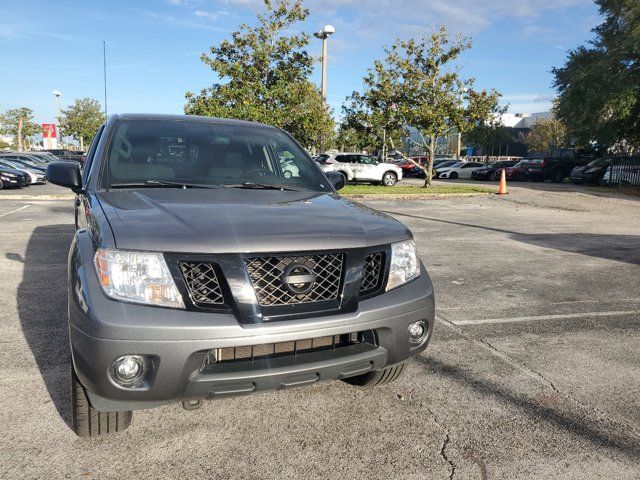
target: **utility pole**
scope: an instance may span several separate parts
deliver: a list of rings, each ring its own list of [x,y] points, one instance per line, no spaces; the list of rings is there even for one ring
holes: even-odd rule
[[[62,138],[60,132],[60,122],[61,114],[60,105],[60,101],[59,99],[62,94],[57,90],[55,90],[52,92],[56,99],[56,105],[57,115],[56,119],[57,133],[57,139],[59,139],[59,143],[56,148],[61,148],[62,146]]]

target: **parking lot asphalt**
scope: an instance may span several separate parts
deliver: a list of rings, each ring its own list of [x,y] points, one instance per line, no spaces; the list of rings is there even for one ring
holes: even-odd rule
[[[418,201],[375,201],[368,205],[396,216],[412,229],[422,258],[434,281],[438,317],[433,341],[427,350],[413,361],[400,381],[366,392],[336,381],[311,387],[206,403],[199,411],[187,412],[178,404],[135,413],[131,427],[121,434],[93,440],[77,438],[70,429],[69,352],[66,327],[66,255],[73,232],[72,202],[0,201],[0,426],[0,478],[145,478],[374,478],[443,479],[640,478],[640,200],[628,198],[605,197],[569,190],[520,188],[507,197],[487,196]]]

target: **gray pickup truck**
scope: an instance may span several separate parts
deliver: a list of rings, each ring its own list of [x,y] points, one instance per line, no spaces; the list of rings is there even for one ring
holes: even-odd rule
[[[58,162],[48,166],[49,180],[76,192],[76,231],[69,251],[68,308],[72,361],[71,382],[74,431],[81,436],[95,436],[128,428],[133,411],[179,401],[187,409],[198,408],[205,400],[308,385],[322,380],[339,379],[357,386],[377,386],[397,379],[410,357],[424,351],[431,337],[434,320],[433,286],[417,255],[411,232],[401,223],[377,211],[341,197],[335,192],[344,186],[343,176],[332,171],[324,174],[295,140],[277,128],[250,122],[209,118],[159,115],[115,115],[101,127],[90,148],[83,171],[76,162]]]

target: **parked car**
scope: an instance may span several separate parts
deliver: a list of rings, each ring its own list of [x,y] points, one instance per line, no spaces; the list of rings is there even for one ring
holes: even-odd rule
[[[39,160],[43,162],[44,163],[50,163],[54,161],[58,161],[62,160],[49,152],[45,151],[36,151],[38,152],[30,151],[32,152],[28,152],[28,153],[31,157]]]
[[[29,177],[29,184],[47,183],[47,174],[40,169],[32,168],[16,161],[12,160],[6,160],[0,156],[0,166],[20,171],[25,174]]]
[[[16,188],[25,187],[29,185],[29,178],[27,174],[18,170],[13,169],[0,165],[0,190],[6,188]]]
[[[436,177],[437,175],[438,169],[442,169],[447,168],[461,162],[457,160],[436,160],[433,164],[433,176]]]
[[[517,159],[512,161],[499,161],[488,164],[483,167],[476,170],[472,172],[472,178],[479,180],[490,180],[494,179],[494,174],[498,169],[502,170],[504,168],[508,167],[512,167],[518,163]]]
[[[504,169],[505,173],[506,180],[513,181],[524,181],[529,179],[529,159],[522,159],[514,165],[510,167],[505,167],[496,169],[493,174],[493,180],[499,180]]]
[[[422,166],[424,166],[428,165],[429,161],[429,157],[427,156],[412,156],[411,159],[417,163]]]
[[[599,158],[587,164],[587,165],[575,167],[571,172],[570,179],[574,184],[585,184],[583,183],[600,184],[608,166],[611,165],[611,159]]]
[[[329,164],[333,164],[335,170],[343,174],[345,178],[345,181],[378,183],[384,186],[392,186],[402,179],[402,169],[396,165],[388,163],[381,163],[377,158],[365,154],[355,153],[335,153],[329,155],[324,161]]]
[[[333,163],[327,163],[327,159],[330,158],[330,154],[322,154],[315,157],[313,157],[313,159],[318,165],[321,169],[322,171],[326,173],[331,171],[335,171],[335,168]]]
[[[128,428],[134,410],[178,401],[190,411],[206,400],[312,384],[319,380],[340,379],[357,386],[375,386],[394,380],[403,372],[407,360],[425,349],[430,339],[434,320],[433,286],[417,254],[411,232],[396,219],[339,196],[336,191],[345,185],[342,173],[324,174],[287,132],[253,122],[190,116],[150,115],[114,115],[99,130],[88,153],[86,168],[81,172],[77,162],[56,162],[48,166],[51,182],[76,191],[76,229],[69,253],[69,329],[71,350],[71,409],[74,431],[81,436],[95,436]],[[301,176],[285,179],[280,159],[283,152],[292,156]],[[190,145],[183,158],[171,160],[165,149],[177,143]]]
[[[571,171],[576,167],[585,165],[594,159],[583,155],[582,151],[574,149],[556,149],[549,154],[539,158],[528,158],[528,169],[527,173],[529,178],[535,181],[542,181],[549,180],[555,183],[560,183],[566,178],[570,176]]]
[[[441,179],[471,178],[472,173],[476,170],[484,167],[485,165],[483,163],[475,162],[458,162],[450,166],[442,168],[438,168],[436,178]]]
[[[422,169],[418,167],[413,163],[403,158],[399,159],[388,159],[387,163],[395,165],[402,169],[402,173],[403,177],[409,177],[416,176],[414,177],[420,176],[420,172],[422,172]]]
[[[22,153],[10,153],[6,154],[0,154],[0,160],[10,161],[28,168],[46,172],[47,164],[36,159],[26,154]]]

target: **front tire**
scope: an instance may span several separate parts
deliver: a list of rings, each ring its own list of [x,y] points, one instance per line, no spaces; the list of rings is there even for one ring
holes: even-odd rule
[[[452,179],[458,179],[458,173],[456,172],[452,172],[451,174],[450,172],[449,178]]]
[[[390,187],[394,186],[397,182],[397,176],[395,173],[391,172],[385,172],[384,176],[383,174],[382,182],[381,182],[383,186]]]
[[[132,420],[132,411],[110,412],[101,412],[93,408],[89,402],[85,389],[79,381],[72,366],[71,368],[72,396],[71,400],[72,406],[72,426],[75,433],[81,437],[93,437],[102,436],[110,433],[122,431],[129,427]]]
[[[367,388],[371,388],[390,383],[398,379],[402,374],[407,364],[406,360],[405,362],[379,370],[372,371],[365,374],[360,375],[344,379],[343,381],[352,385]]]
[[[558,168],[558,169],[553,170],[551,174],[551,182],[554,183],[561,183],[564,179],[566,175],[562,169]]]

